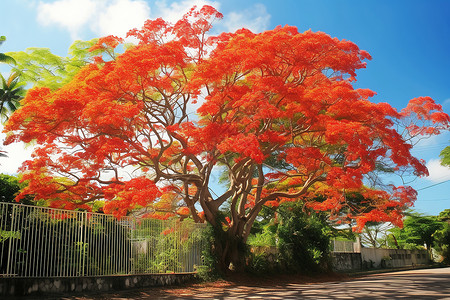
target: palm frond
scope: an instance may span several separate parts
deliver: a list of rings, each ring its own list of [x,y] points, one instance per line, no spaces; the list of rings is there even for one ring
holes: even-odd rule
[[[15,65],[16,63],[15,59],[12,57],[3,53],[0,53],[0,62],[6,63],[9,64],[13,64]]]

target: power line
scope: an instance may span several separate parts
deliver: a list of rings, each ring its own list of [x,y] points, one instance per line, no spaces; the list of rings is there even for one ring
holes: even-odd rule
[[[450,181],[450,179],[443,181],[439,183],[438,183],[428,186],[418,189],[415,191],[420,191],[426,189],[442,184]]]
[[[416,203],[420,201],[421,202],[426,202],[441,201],[450,201],[450,199],[448,198],[442,198],[440,199],[418,199],[416,202]]]

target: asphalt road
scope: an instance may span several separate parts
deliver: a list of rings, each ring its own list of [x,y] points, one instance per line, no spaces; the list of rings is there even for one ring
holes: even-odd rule
[[[255,296],[267,299],[450,299],[450,268],[442,268],[440,269],[425,269],[373,275],[342,282],[332,282],[309,285],[299,284],[288,284],[284,290],[264,293],[267,297],[258,292]]]
[[[436,268],[432,269],[424,269],[369,275],[337,281],[314,283],[293,283],[286,282],[270,285],[266,284],[236,284],[220,286],[216,285],[211,287],[197,286],[158,290],[146,289],[131,291],[126,291],[93,296],[64,297],[58,298],[65,300],[95,300],[104,299],[119,300],[136,299],[140,300],[147,299],[263,299],[392,299],[450,299],[450,268]]]

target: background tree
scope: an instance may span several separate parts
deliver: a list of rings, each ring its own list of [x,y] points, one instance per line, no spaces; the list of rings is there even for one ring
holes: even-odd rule
[[[315,214],[309,215],[303,211],[302,205],[286,205],[280,210],[279,217],[279,225],[277,229],[278,245],[281,257],[281,261],[284,270],[297,273],[311,273],[331,270],[330,259],[330,236],[332,230],[326,221],[325,215]]]
[[[450,209],[445,209],[444,211],[440,212],[439,217],[438,215],[438,220],[442,222],[445,222],[450,223]]]
[[[327,217],[325,213],[316,213],[310,209],[306,211],[301,202],[287,202],[282,204],[275,210],[266,206],[262,211],[261,215],[255,223],[248,241],[251,252],[249,260],[249,271],[259,275],[272,272],[293,273],[313,273],[323,271],[328,271],[330,267],[330,237],[337,232],[327,221]],[[277,251],[273,250],[275,247]]]
[[[450,167],[450,146],[448,146],[442,150],[440,154],[441,160],[441,164],[445,166]]]
[[[9,114],[15,110],[18,106],[18,102],[23,95],[22,92],[23,92],[18,82],[17,74],[13,72],[6,80],[1,73],[0,76],[0,121],[3,121],[7,119]],[[0,53],[0,63],[15,64],[16,62],[14,58],[4,53]],[[0,45],[7,40],[5,36],[0,36]],[[0,151],[0,157],[7,157],[6,152],[1,150]]]
[[[409,212],[406,217],[403,223],[403,228],[395,228],[391,230],[394,234],[400,247],[405,248],[424,247],[429,251],[433,245],[434,239],[433,234],[438,230],[442,229],[443,223],[439,221],[436,216],[425,216],[416,212]]]
[[[392,224],[388,223],[382,223],[368,222],[360,234],[361,242],[365,247],[380,248],[388,248],[390,243],[392,233],[389,231],[393,229]]]
[[[0,120],[7,120],[9,114],[16,110],[19,105],[19,99],[23,98],[24,92],[22,85],[19,81],[19,74],[16,72],[11,72],[10,76],[6,80],[1,73],[0,76]],[[11,56],[4,53],[0,53],[0,63],[16,64],[15,59]],[[6,40],[6,36],[0,36],[0,45]]]
[[[442,228],[438,230],[434,233],[434,247],[437,251],[442,257],[442,262],[446,264],[450,264],[450,224],[446,222],[447,223],[443,223]]]
[[[13,176],[5,174],[0,174],[0,202],[15,203],[15,198],[21,189],[25,187],[26,183],[22,182],[22,184],[17,176]],[[33,204],[31,196],[26,198],[22,199],[21,203],[26,204]]]
[[[6,121],[11,113],[17,110],[20,105],[20,101],[25,95],[24,83],[20,81],[19,73],[13,71],[6,80],[1,73],[0,76],[0,121]]]
[[[102,52],[94,62],[86,65],[71,81],[54,91],[46,86],[29,90],[21,108],[10,119],[5,129],[9,132],[6,143],[36,141],[40,146],[35,150],[34,159],[23,164],[24,179],[31,181],[18,198],[31,194],[37,199],[49,199],[55,207],[89,209],[89,204],[98,199],[105,199],[104,211],[120,217],[132,209],[144,207],[163,212],[151,216],[164,218],[172,215],[191,216],[197,223],[205,220],[213,225],[219,238],[215,246],[223,270],[232,264],[239,270],[243,267],[239,245],[246,242],[255,221],[264,206],[275,207],[286,201],[304,201],[306,207],[329,212],[330,218],[355,223],[359,231],[368,221],[384,221],[401,224],[403,209],[414,202],[417,193],[410,187],[369,188],[364,185],[364,178],[382,164],[386,169],[423,176],[428,174],[424,162],[411,155],[412,141],[423,135],[438,134],[441,129],[448,128],[449,116],[429,97],[414,98],[400,113],[386,103],[375,104],[368,100],[375,92],[352,87],[358,69],[363,68],[370,55],[351,42],[308,31],[300,34],[295,27],[286,26],[256,34],[244,29],[211,37],[206,36],[213,20],[223,16],[209,5],[198,10],[194,8],[174,25],[160,19],[147,21],[141,30],[133,29],[127,34],[140,42],[119,55],[116,50],[124,41],[112,36],[102,38],[89,50]],[[229,179],[227,189],[216,196],[213,175],[224,168]],[[350,193],[360,193],[355,202],[346,196]],[[228,208],[226,218],[220,218],[224,207]]]
[[[450,264],[450,209],[446,209],[439,214],[438,219],[442,223],[442,227],[436,231],[433,235],[434,241],[434,247],[437,251],[443,258],[443,263]]]
[[[55,90],[70,82],[76,73],[78,73],[82,67],[91,62],[93,57],[101,54],[100,50],[91,52],[89,50],[99,39],[94,39],[89,41],[75,41],[69,48],[68,56],[64,57],[53,54],[48,48],[29,48],[24,51],[7,53],[10,57],[14,57],[16,62],[13,67],[13,71],[21,76],[21,80],[36,87],[46,87]]]

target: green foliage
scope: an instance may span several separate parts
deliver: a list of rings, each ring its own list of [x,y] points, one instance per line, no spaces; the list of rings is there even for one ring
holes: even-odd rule
[[[259,221],[264,225],[255,226],[257,231],[249,239],[249,244],[253,250],[250,256],[249,272],[259,274],[267,274],[271,272],[314,273],[329,270],[329,254],[330,237],[332,234],[332,229],[326,222],[325,216],[316,213],[310,214],[304,212],[301,203],[284,203],[279,208],[277,214],[273,213],[273,217],[268,221],[267,216]],[[274,254],[272,246],[276,246],[277,250]]]
[[[8,78],[4,78],[0,73],[0,120],[4,121],[8,120],[8,116],[16,110],[17,110],[20,105],[20,101],[25,95],[24,83],[20,81],[19,73],[13,71]]]
[[[440,154],[441,160],[441,164],[445,166],[450,167],[450,146],[448,146],[442,150]]]
[[[199,228],[192,219],[186,219],[181,222],[175,220],[163,223],[159,220],[155,219],[145,219],[140,221],[143,229],[136,229],[133,236],[134,246],[138,254],[137,258],[134,265],[135,271],[139,273],[161,273],[186,272],[184,260],[189,259],[191,262],[193,258],[199,257],[203,250],[202,247],[192,247],[195,245],[204,245],[204,241],[203,229]],[[202,265],[199,260],[195,265]]]
[[[450,264],[450,223],[446,222],[445,222],[442,227],[442,228],[438,230],[433,234],[434,240],[434,247],[443,258],[443,263],[448,264]]]
[[[26,265],[34,257],[39,257],[40,253],[44,251],[47,244],[56,245],[52,254],[53,258],[43,255],[38,263],[49,268],[45,270],[51,274],[57,274],[58,269],[76,270],[78,274],[91,275],[110,274],[115,270],[120,273],[126,273],[127,263],[123,258],[130,257],[131,244],[122,226],[114,220],[110,220],[103,222],[92,218],[88,225],[82,219],[71,218],[68,214],[66,219],[63,214],[60,218],[48,218],[48,214],[43,211],[35,211],[27,216],[20,229],[21,238],[28,240],[36,233],[36,229],[39,228],[39,238],[42,243],[34,244],[24,244],[22,249],[26,255],[21,255],[22,259],[16,262],[18,265],[22,264]],[[113,250],[119,244],[123,246],[123,250],[120,252],[105,248],[102,252],[98,252],[98,247],[112,247]],[[55,265],[50,262],[56,257],[59,264]],[[84,232],[82,237],[73,232]],[[86,240],[82,240],[84,237],[90,237]],[[92,243],[88,241],[94,241],[97,243]],[[113,266],[112,262],[117,262]]]
[[[15,64],[16,62],[13,57],[10,56],[4,53],[0,53],[0,63]],[[7,40],[5,36],[0,36],[0,45]]]
[[[440,212],[439,217],[438,215],[438,220],[444,222],[450,222],[450,209],[445,209],[444,211]]]
[[[304,273],[324,271],[329,269],[329,258],[330,230],[323,216],[316,214],[308,215],[302,212],[302,207],[297,204],[293,204],[281,209],[280,214],[280,225],[278,229],[278,235],[280,240],[279,245],[280,253],[286,268],[291,271]]]
[[[201,231],[201,238],[206,245],[202,251],[202,264],[196,267],[197,275],[201,281],[212,281],[222,277],[218,267],[218,261],[217,254],[214,250],[214,245],[216,244],[216,240],[215,231],[212,225],[208,224],[205,229]]]
[[[17,177],[4,174],[0,174],[0,202],[6,202],[10,203],[15,202],[15,198],[16,194],[20,191],[21,188],[25,187],[26,183],[20,183],[20,179]],[[31,204],[33,203],[30,198],[31,197],[27,197],[23,199],[22,198],[21,203],[26,204]]]
[[[163,235],[159,233],[159,234],[149,237],[152,241],[147,242],[152,249],[151,253],[143,253],[138,256],[135,267],[138,273],[157,273],[178,272],[181,267],[180,255],[183,250],[172,247],[176,244],[176,234],[174,233]]]
[[[390,231],[395,235],[395,236],[399,246],[405,249],[415,249],[423,247],[425,244],[427,249],[430,249],[433,244],[433,234],[438,230],[442,229],[442,223],[434,216],[425,216],[415,212],[411,212],[405,217],[403,229],[395,228]]]
[[[275,246],[276,246],[276,230],[277,226],[270,224],[272,225],[264,226],[263,231],[250,236],[249,235],[248,244],[254,247]]]
[[[265,275],[270,275],[274,273],[280,273],[285,271],[281,266],[281,258],[277,248],[273,247],[264,247],[253,247],[251,252],[249,255],[249,262],[247,267],[247,271],[258,276]]]
[[[363,246],[377,248],[388,248],[394,244],[397,249],[395,237],[393,237],[390,231],[393,227],[393,225],[389,223],[379,222],[368,222],[361,233],[360,232],[361,243]]]
[[[20,239],[21,237],[21,235],[19,231],[14,231],[2,230],[0,227],[0,243],[2,243],[9,239]]]
[[[0,120],[8,120],[8,115],[14,111],[18,108],[20,99],[22,99],[24,94],[23,85],[19,81],[19,73],[15,72],[11,72],[10,76],[6,78],[0,73]],[[0,63],[5,63],[14,65],[16,62],[13,57],[4,53],[0,53]],[[0,36],[0,45],[6,40],[6,36]]]
[[[252,228],[252,233],[249,237],[247,243],[252,247],[277,246],[277,238],[278,220],[275,219],[275,215],[273,210],[269,208],[265,207],[260,213],[260,217],[259,221],[255,222]]]
[[[10,56],[3,53],[0,53],[0,62],[10,64],[14,64],[16,63],[14,59]]]
[[[13,68],[14,71],[21,74],[22,80],[35,86],[46,87],[55,90],[71,81],[74,76],[78,73],[80,69],[88,63],[95,56],[102,54],[98,51],[90,52],[87,50],[96,43],[99,39],[95,39],[88,41],[76,41],[69,47],[69,57],[62,57],[54,54],[47,48],[29,48],[24,51],[7,53],[9,56],[14,57],[17,63]]]

